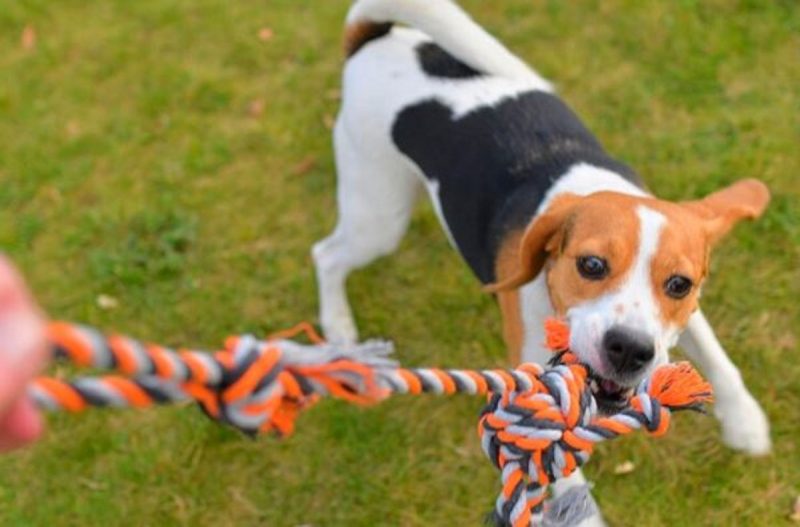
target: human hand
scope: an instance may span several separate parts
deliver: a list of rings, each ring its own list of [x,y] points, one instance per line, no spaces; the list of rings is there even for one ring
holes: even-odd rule
[[[0,452],[11,450],[35,441],[43,432],[43,422],[40,414],[26,394],[27,385],[36,375],[47,361],[48,355],[45,333],[45,320],[43,314],[34,301],[21,276],[7,259],[0,254]]]

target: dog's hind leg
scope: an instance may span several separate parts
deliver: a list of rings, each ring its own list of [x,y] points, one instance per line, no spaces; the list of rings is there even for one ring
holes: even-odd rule
[[[722,426],[723,440],[731,447],[753,455],[766,454],[770,449],[769,424],[762,409],[746,388],[739,371],[726,354],[715,334],[702,312],[698,311],[691,316],[685,332],[680,339],[679,344],[706,375],[713,387],[715,402],[714,410]]]
[[[340,119],[334,131],[334,138],[338,183],[337,191],[338,223],[330,235],[313,246],[312,254],[315,262],[319,293],[320,320],[326,339],[341,344],[357,342],[358,333],[346,293],[345,282],[350,272],[394,251],[405,233],[413,210],[422,190],[421,182],[404,163],[397,163],[396,153],[389,151],[390,145],[370,151],[357,147]]]

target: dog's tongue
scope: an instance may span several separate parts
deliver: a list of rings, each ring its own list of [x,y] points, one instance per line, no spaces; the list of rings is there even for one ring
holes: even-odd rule
[[[605,379],[601,381],[601,386],[603,391],[609,394],[615,394],[620,392],[624,389],[612,380]]]

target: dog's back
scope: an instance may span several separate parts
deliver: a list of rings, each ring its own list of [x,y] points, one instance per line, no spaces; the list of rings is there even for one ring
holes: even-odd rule
[[[577,117],[552,91],[550,84],[516,58],[449,1],[404,1],[364,0],[355,4],[349,16],[345,42],[349,59],[345,68],[343,102],[340,124],[347,131],[353,146],[407,167],[423,182],[452,241],[479,279],[486,284],[494,280],[497,253],[507,233],[527,226],[555,181],[569,172],[570,167],[583,163],[619,174],[634,182],[636,177],[628,168],[609,157]],[[402,20],[421,29],[393,28],[382,20]]]

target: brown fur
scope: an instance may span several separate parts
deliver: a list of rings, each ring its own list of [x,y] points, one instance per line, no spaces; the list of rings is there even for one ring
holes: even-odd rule
[[[524,340],[524,331],[519,303],[518,287],[532,280],[547,263],[546,276],[551,301],[557,314],[564,315],[570,307],[598,297],[619,287],[633,265],[639,246],[639,220],[636,210],[638,206],[648,207],[664,215],[667,221],[660,234],[659,244],[650,267],[653,288],[663,321],[682,327],[696,308],[701,284],[707,273],[710,248],[740,220],[756,218],[762,214],[769,200],[769,192],[764,184],[754,180],[743,180],[697,201],[677,203],[610,192],[600,192],[584,197],[566,195],[558,197],[545,212],[534,219],[522,235],[518,231],[509,234],[501,245],[496,264],[497,282],[486,289],[497,293],[504,320],[504,334],[513,360],[517,360]],[[597,255],[607,260],[611,272],[605,279],[594,281],[583,278],[576,269],[575,261],[581,255]],[[686,297],[678,299],[667,296],[663,284],[675,273],[692,279],[694,287]]]
[[[369,21],[357,21],[347,26],[345,30],[344,39],[344,49],[345,53],[348,58],[352,56],[361,49],[364,45],[373,40],[381,37],[387,34],[391,30],[393,23],[381,23]]]
[[[608,192],[595,195],[592,199],[584,198],[574,211],[566,241],[555,249],[547,252],[552,259],[547,271],[547,283],[553,305],[557,314],[564,315],[570,307],[600,296],[619,287],[632,267],[639,244],[639,223],[632,197]],[[598,255],[607,260],[611,271],[607,278],[597,281],[586,280],[578,272],[575,265],[576,258],[586,255]]]
[[[520,301],[518,289],[498,291],[497,298],[503,320],[503,334],[511,366],[517,366],[521,361],[521,353],[524,340],[524,326],[520,309]],[[522,229],[509,233],[501,243],[494,269],[498,280],[503,281],[512,276],[516,270],[519,257],[519,248],[523,233]]]
[[[569,219],[573,211],[573,206],[582,199],[572,194],[568,194],[555,199],[546,211],[529,224],[521,239],[517,253],[517,263],[513,273],[509,273],[504,279],[498,277],[498,283],[487,285],[484,289],[489,292],[498,292],[504,290],[515,289],[533,279],[543,267],[548,257],[548,253],[555,238]]]

